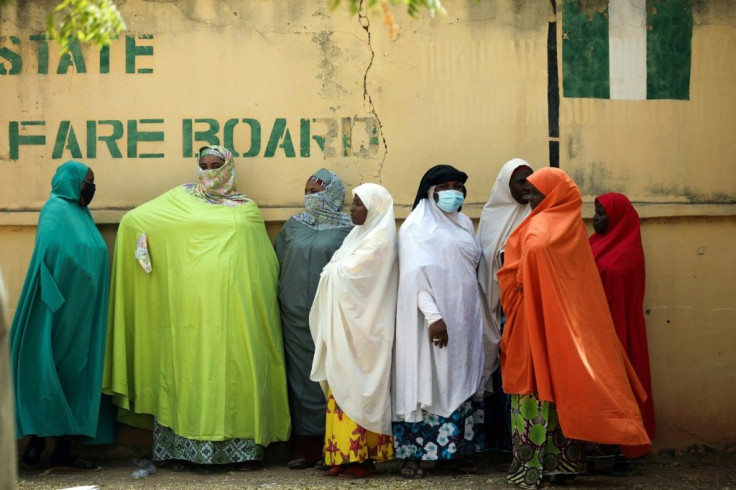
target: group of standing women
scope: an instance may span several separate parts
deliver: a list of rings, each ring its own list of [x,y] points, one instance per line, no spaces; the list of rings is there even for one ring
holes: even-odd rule
[[[95,192],[93,171],[77,161],[60,166],[52,182],[52,196],[41,213],[34,255],[13,324],[12,353],[18,436],[33,435],[20,461],[24,466],[38,467],[47,436],[58,437],[52,465],[92,470],[97,466],[70,454],[71,436],[94,444],[112,439],[111,400],[122,422],[153,429],[153,457],[179,471],[191,464],[233,464],[242,471],[252,470],[270,442],[292,439],[291,469],[322,466],[328,475],[357,479],[375,473],[374,462],[402,459],[401,475],[417,479],[427,475],[420,461],[436,461],[436,467],[467,473],[479,470],[466,456],[484,450],[484,394],[495,392],[499,402],[491,417],[509,427],[514,456],[509,481],[524,487],[539,486],[544,476],[584,471],[584,441],[620,446],[632,457],[646,453],[654,433],[644,321],[633,313],[643,302],[643,259],[617,258],[619,241],[635,248],[633,209],[626,199],[600,197],[596,231],[603,238],[593,240],[603,285],[580,216],[581,196],[571,179],[558,169],[533,170],[520,158],[505,164],[482,214],[478,235],[462,210],[468,175],[446,164],[433,167],[422,177],[412,210],[397,234],[391,194],[380,185],[368,183],[355,187],[349,214],[342,212],[346,190],[336,173],[323,169],[306,179],[304,211],[289,218],[271,248],[260,211],[252,200],[238,191],[232,154],[225,148],[209,146],[199,150],[199,183],[182,185],[127,213],[119,225],[108,301],[107,249],[86,208]],[[620,294],[608,290],[641,279],[623,303]],[[639,271],[623,277],[615,270],[622,262]]]
[[[459,212],[465,195],[466,174],[444,164],[430,170],[422,180],[413,209],[397,236],[392,196],[380,185],[368,183],[355,187],[350,212],[351,230],[341,210],[345,192],[338,175],[323,169],[308,179],[305,188],[305,212],[292,217],[279,233],[275,245],[281,268],[279,292],[294,430],[291,469],[323,464],[328,475],[359,479],[375,472],[374,463],[397,458],[405,459],[401,474],[412,477],[424,476],[419,460],[451,461],[450,469],[473,471],[478,469],[460,459],[483,448],[481,399],[483,376],[483,309],[476,274],[480,253],[470,219]]]

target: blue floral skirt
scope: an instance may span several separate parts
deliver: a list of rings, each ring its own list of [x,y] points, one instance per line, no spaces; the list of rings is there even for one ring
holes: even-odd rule
[[[485,439],[483,424],[484,416],[483,401],[470,399],[465,402],[454,412],[446,418],[423,411],[423,421],[415,423],[401,422],[393,422],[393,430],[395,453],[396,459],[431,460],[445,460],[462,458],[467,455],[484,451]]]

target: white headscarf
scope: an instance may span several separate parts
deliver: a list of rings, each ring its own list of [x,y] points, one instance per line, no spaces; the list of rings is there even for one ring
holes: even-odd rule
[[[329,386],[338,405],[353,420],[365,429],[382,434],[391,434],[390,374],[394,333],[398,275],[396,226],[393,208],[393,198],[381,185],[366,183],[353,190],[368,210],[365,224],[354,227],[323,270],[309,317],[310,328],[315,345],[315,352],[310,379],[321,382],[324,390]]]
[[[521,166],[532,167],[524,159],[514,158],[503,165],[494,184],[489,198],[482,211],[478,228],[477,236],[483,251],[478,271],[478,277],[483,293],[489,317],[484,334],[484,346],[486,353],[486,359],[484,377],[487,381],[485,390],[492,391],[492,383],[490,376],[499,366],[498,347],[500,340],[500,324],[501,320],[500,301],[500,291],[497,279],[497,272],[502,267],[501,254],[510,235],[531,211],[529,204],[519,204],[512,196],[509,185],[513,171]]]
[[[432,198],[433,186],[428,190],[428,199],[422,199],[406,219],[399,232],[399,251],[400,271],[392,396],[394,421],[422,422],[422,410],[445,417],[449,416],[463,403],[480,391],[484,356],[482,345],[484,317],[476,270],[481,252],[475,237],[471,220],[464,213],[444,213]],[[431,297],[447,327],[449,344],[443,349],[432,346],[428,332],[428,323],[418,305],[419,293]]]

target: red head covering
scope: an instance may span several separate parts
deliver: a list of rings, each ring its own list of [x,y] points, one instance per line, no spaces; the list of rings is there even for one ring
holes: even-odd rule
[[[604,270],[616,267],[634,267],[643,271],[644,257],[641,238],[639,216],[629,200],[625,195],[616,193],[608,193],[598,197],[596,201],[603,207],[609,219],[607,228],[603,235],[595,233],[591,236],[590,241],[593,252],[600,270],[602,260]]]
[[[536,393],[540,400],[555,402],[563,434],[569,438],[609,444],[619,444],[626,455],[635,456],[647,453],[652,444],[643,426],[637,399],[646,396],[617,337],[580,213],[582,205],[581,195],[575,183],[560,169],[544,168],[531,175],[527,180],[546,196],[508,239],[505,251],[505,265],[498,273],[502,304],[507,320],[501,343],[503,388],[509,394]]]
[[[647,394],[647,399],[640,407],[645,426],[651,439],[655,436],[655,427],[650,368],[643,305],[645,290],[645,264],[641,238],[639,216],[627,197],[616,193],[609,193],[599,196],[596,200],[604,209],[609,219],[606,231],[602,234],[594,233],[590,238],[590,242],[603,285],[611,313],[618,336]]]

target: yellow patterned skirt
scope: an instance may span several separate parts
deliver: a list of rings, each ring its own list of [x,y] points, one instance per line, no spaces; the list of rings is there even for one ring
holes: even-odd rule
[[[391,435],[380,434],[367,430],[360,426],[343,412],[337,404],[330,389],[328,396],[326,415],[326,425],[324,451],[325,465],[332,466],[353,463],[362,463],[369,460],[380,462],[388,461],[394,458],[393,439]]]

